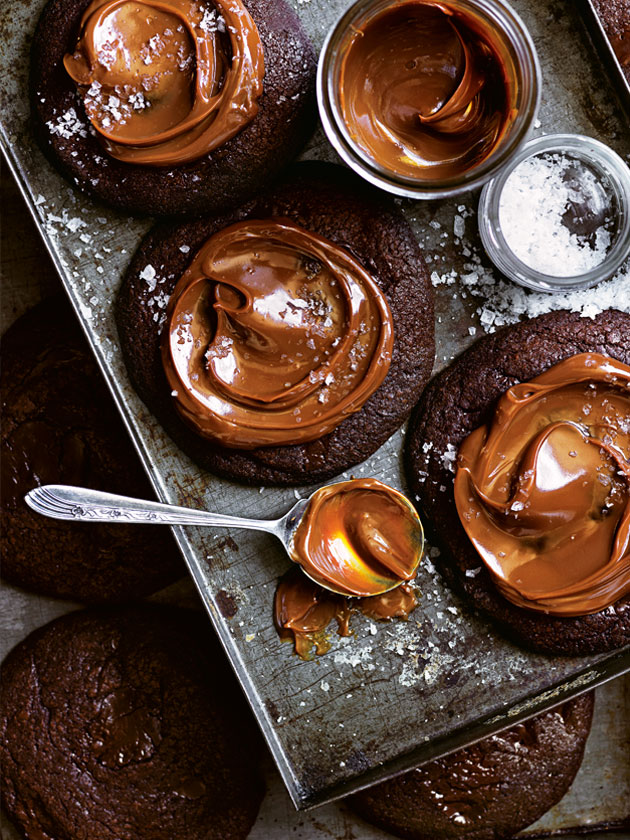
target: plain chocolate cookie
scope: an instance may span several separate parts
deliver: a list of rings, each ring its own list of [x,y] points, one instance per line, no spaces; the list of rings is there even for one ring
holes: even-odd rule
[[[327,480],[368,457],[401,425],[410,412],[431,372],[434,356],[434,323],[432,290],[424,261],[412,232],[388,198],[370,188],[346,169],[328,164],[311,162],[300,164],[273,190],[227,215],[170,226],[157,226],[145,239],[131,262],[118,296],[116,314],[124,358],[135,389],[175,442],[195,461],[215,474],[250,484],[302,485]],[[360,410],[346,419],[330,434],[307,444],[246,450],[230,449],[197,436],[177,415],[162,366],[159,346],[162,318],[170,293],[202,244],[216,231],[246,218],[284,217],[343,246],[357,258],[386,294],[394,321],[394,347],[392,363],[385,381]]]
[[[616,54],[623,71],[630,83],[630,0],[594,0],[594,5],[608,37]]]
[[[399,837],[411,840],[500,840],[511,837],[536,820],[561,799],[570,786],[581,764],[592,717],[593,697],[590,693],[464,749],[356,794],[345,802],[366,820]]]
[[[45,300],[15,322],[2,338],[1,351],[3,363],[0,378],[2,413],[1,446],[1,486],[3,526],[0,538],[3,578],[24,588],[44,594],[90,602],[123,600],[150,594],[182,576],[186,572],[173,539],[165,527],[74,523],[48,519],[31,511],[23,501],[24,495],[36,485],[52,483],[71,484],[152,499],[153,493],[95,361],[68,302],[62,296]]]
[[[282,0],[246,0],[247,8],[255,22],[263,45],[265,62],[264,86],[257,116],[242,131],[208,155],[184,165],[158,167],[127,164],[110,157],[90,130],[83,103],[63,65],[63,56],[74,49],[79,32],[80,18],[91,0],[50,0],[40,18],[32,43],[30,85],[32,114],[36,137],[45,153],[62,174],[89,195],[125,212],[154,215],[213,213],[236,205],[272,181],[282,167],[299,152],[315,126],[314,84],[316,61],[312,48],[294,11]]]
[[[630,365],[630,315],[610,309],[591,319],[564,311],[550,313],[503,329],[478,341],[432,381],[423,394],[410,422],[405,449],[406,472],[408,483],[442,553],[435,563],[448,582],[466,595],[471,602],[498,622],[502,630],[524,646],[552,654],[579,655],[607,651],[630,643],[630,595],[600,613],[572,618],[552,616],[515,606],[499,593],[460,523],[453,496],[453,458],[462,441],[475,429],[491,419],[497,399],[509,388],[518,383],[530,380],[567,357],[584,352],[600,352]]]
[[[96,608],[68,614],[32,633],[9,654],[2,667],[0,703],[0,748],[3,807],[25,839],[78,840],[245,840],[256,817],[265,788],[256,765],[261,740],[204,615],[147,604],[117,609]]]

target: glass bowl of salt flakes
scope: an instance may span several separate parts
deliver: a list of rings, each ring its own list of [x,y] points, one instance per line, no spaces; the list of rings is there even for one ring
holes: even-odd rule
[[[630,168],[619,155],[606,145],[590,137],[571,134],[556,134],[539,137],[525,144],[508,165],[482,191],[478,213],[480,235],[488,255],[500,271],[515,282],[538,291],[561,292],[590,287],[612,276],[630,254]]]

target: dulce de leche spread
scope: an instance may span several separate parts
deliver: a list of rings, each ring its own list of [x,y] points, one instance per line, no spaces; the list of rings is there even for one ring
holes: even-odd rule
[[[311,498],[293,537],[289,550],[292,557],[312,579],[340,594],[352,596],[371,596],[393,588],[414,578],[423,548],[423,533],[417,513],[405,496],[377,480],[369,478],[341,482],[320,488]]]
[[[351,635],[350,620],[353,612],[360,612],[372,619],[384,621],[396,618],[406,620],[418,603],[413,587],[406,583],[383,594],[370,597],[355,599],[338,595],[327,590],[310,580],[298,569],[293,568],[280,582],[276,591],[274,603],[274,623],[281,639],[293,642],[295,652],[301,659],[311,659],[313,647],[316,654],[321,655],[330,649],[331,643],[326,631],[331,621],[336,620],[338,636],[347,636]]]
[[[345,417],[359,410],[385,378],[391,361],[393,342],[392,316],[383,293],[357,260],[339,246],[286,220],[272,219],[239,222],[214,234],[203,246],[175,288],[169,302],[162,340],[163,364],[179,413],[199,434],[229,447],[242,449],[300,443],[316,439],[332,431]]]
[[[630,367],[606,356],[591,353],[571,356],[531,381],[511,387],[500,400],[491,424],[475,430],[460,447],[455,485],[455,499],[460,521],[503,595],[516,605],[557,615],[576,616],[599,612],[630,591]]]
[[[264,55],[256,25],[240,0],[93,0],[82,16],[79,38],[74,51],[64,57],[64,67],[80,89],[87,115],[110,156],[129,163],[158,166],[180,164],[195,160],[221,145],[237,133],[255,117],[263,85]]]
[[[354,30],[341,65],[338,95],[342,117],[350,136],[366,156],[388,171],[417,180],[443,179],[460,175],[484,160],[493,152],[513,117],[508,94],[509,83],[499,53],[493,43],[493,32],[475,19],[450,5],[426,0],[406,0],[392,4],[361,27]]]

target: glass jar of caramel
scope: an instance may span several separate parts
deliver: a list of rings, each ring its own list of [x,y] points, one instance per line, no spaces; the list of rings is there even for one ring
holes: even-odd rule
[[[358,0],[340,19],[326,38],[319,60],[317,90],[320,114],[328,139],[345,162],[366,180],[394,194],[414,198],[440,198],[478,187],[494,175],[519,149],[535,120],[539,102],[540,68],[532,39],[520,18],[508,5],[498,0],[398,0]]]

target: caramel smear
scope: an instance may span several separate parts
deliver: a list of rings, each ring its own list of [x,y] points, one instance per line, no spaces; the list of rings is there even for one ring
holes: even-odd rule
[[[94,0],[83,13],[79,38],[74,51],[64,57],[64,67],[78,86],[89,119],[108,153],[116,159],[130,163],[154,166],[176,165],[196,160],[220,146],[244,128],[256,115],[263,88],[264,54],[256,25],[240,0]]]
[[[569,357],[531,381],[512,387],[500,398],[491,424],[475,430],[460,446],[455,484],[455,501],[461,522],[501,593],[515,605],[556,615],[577,616],[599,612],[630,592],[630,366],[602,355],[590,353]]]
[[[198,434],[232,448],[248,449],[302,443],[322,437],[363,406],[385,379],[391,362],[393,346],[393,323],[387,300],[374,280],[347,251],[326,239],[282,219],[243,221],[218,232],[205,243],[175,288],[169,302],[162,343],[163,366],[180,415]]]
[[[406,583],[391,591],[374,597],[354,599],[332,593],[307,578],[298,568],[293,568],[280,580],[276,591],[274,605],[274,622],[281,639],[293,642],[295,654],[304,660],[310,660],[316,655],[322,655],[330,649],[331,644],[327,629],[334,619],[337,624],[337,633],[341,636],[351,635],[349,624],[353,612],[361,612],[372,619],[384,621],[396,618],[406,620],[418,603],[415,593],[411,585]]]

